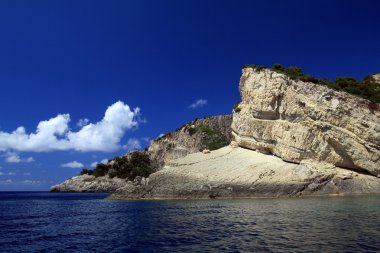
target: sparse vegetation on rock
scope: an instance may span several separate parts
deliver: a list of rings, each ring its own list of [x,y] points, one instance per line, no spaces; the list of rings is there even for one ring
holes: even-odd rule
[[[241,111],[241,108],[240,110],[239,106],[242,101],[240,100],[234,104],[233,108],[234,112],[236,112],[237,113]]]
[[[220,131],[212,129],[209,127],[205,125],[199,125],[197,126],[189,129],[189,134],[192,135],[196,133],[198,133],[202,134],[203,141],[202,142],[203,144],[205,149],[214,150],[221,148],[228,145],[229,144],[229,140]]]
[[[284,74],[294,80],[299,80],[327,86],[330,88],[340,91],[344,91],[349,93],[369,100],[375,103],[380,103],[380,84],[370,75],[364,77],[361,81],[357,81],[354,77],[338,77],[333,81],[326,78],[317,78],[303,72],[301,68],[293,66],[289,67],[284,67],[280,64],[274,64],[271,69],[276,72]],[[243,68],[251,68],[258,72],[268,67],[261,66],[257,66],[252,64],[246,64]]]
[[[137,176],[143,177],[147,177],[156,170],[154,168],[151,164],[150,156],[145,153],[147,152],[140,151],[136,151],[124,156],[117,157],[113,159],[111,163],[107,164],[98,164],[94,170],[84,169],[81,171],[80,175],[92,175],[96,177],[108,176],[113,179],[114,177],[131,180],[133,181]]]
[[[126,156],[117,157],[114,159],[109,172],[109,177],[114,178],[112,177],[124,178],[132,181],[138,176],[143,177],[147,177],[156,170],[151,166],[151,162],[149,156],[144,152],[135,151],[137,152],[133,152]]]

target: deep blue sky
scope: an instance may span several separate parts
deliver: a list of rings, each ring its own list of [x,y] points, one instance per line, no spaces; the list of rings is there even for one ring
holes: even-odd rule
[[[120,100],[132,108],[139,107],[141,111],[137,129],[127,130],[119,144],[124,146],[130,138],[138,139],[142,146],[148,145],[142,138],[153,138],[197,117],[230,113],[233,104],[239,99],[238,84],[242,66],[247,63],[270,66],[274,63],[300,66],[304,71],[319,77],[352,76],[360,79],[367,74],[380,71],[380,28],[379,1],[219,1],[25,1],[11,0],[0,2],[0,132],[11,133],[18,127],[24,126],[27,134],[34,133],[39,122],[67,113],[71,116],[70,129],[78,132],[76,124],[79,119],[87,118],[94,124],[103,118],[106,108]],[[93,162],[125,153],[126,149],[120,148],[111,152],[66,150],[62,151],[47,150],[43,152],[21,151],[11,146],[0,151],[0,190],[47,190],[50,186],[78,173],[81,169],[61,167],[64,163],[76,161],[87,167]],[[188,106],[200,99],[208,100],[205,106],[192,109]]]

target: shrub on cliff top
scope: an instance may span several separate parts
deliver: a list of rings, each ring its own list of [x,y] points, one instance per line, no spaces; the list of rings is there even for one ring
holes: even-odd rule
[[[96,177],[104,176],[107,175],[107,174],[109,170],[109,166],[105,164],[99,163],[101,164],[97,164],[95,169],[94,169],[92,174]]]
[[[128,156],[123,156],[114,158],[111,164],[98,164],[94,170],[83,169],[80,174],[82,175],[86,174],[90,175],[94,175],[96,177],[106,176],[107,175],[111,178],[115,177],[128,179],[129,180],[134,180],[138,176],[143,177],[147,177],[154,172],[154,168],[151,164],[149,156],[144,152],[137,151],[129,154]]]
[[[134,180],[138,176],[144,177],[148,177],[152,173],[155,171],[151,163],[149,156],[143,152],[137,152],[139,151],[131,153],[129,156],[118,157],[113,160],[114,162],[110,170],[109,177],[114,178],[112,177],[125,178],[129,180]]]
[[[82,169],[82,172],[81,170],[80,175],[86,175],[84,174],[91,175],[93,174],[93,170],[86,169]]]

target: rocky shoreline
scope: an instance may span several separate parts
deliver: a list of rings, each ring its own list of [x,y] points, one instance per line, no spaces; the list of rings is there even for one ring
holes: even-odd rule
[[[328,164],[317,164],[311,163],[297,164],[285,162],[279,158],[271,155],[267,155],[241,148],[229,146],[207,154],[197,153],[172,161],[162,170],[153,174],[141,184],[128,183],[114,192],[108,199],[197,199],[220,198],[238,198],[245,197],[249,198],[264,197],[287,197],[308,195],[351,194],[371,194],[380,192],[380,179],[370,175],[366,175],[332,166]]]

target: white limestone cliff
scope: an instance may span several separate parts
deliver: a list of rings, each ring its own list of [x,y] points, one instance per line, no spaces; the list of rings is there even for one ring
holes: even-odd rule
[[[239,146],[265,153],[271,153],[288,162],[299,163],[306,160],[320,161],[330,163],[336,166],[380,176],[380,110],[373,110],[369,105],[369,101],[354,96],[344,92],[338,92],[321,85],[299,81],[294,81],[285,75],[266,69],[258,71],[251,68],[244,68],[239,85],[242,101],[238,107],[238,113],[234,113],[232,127],[234,137]]]

